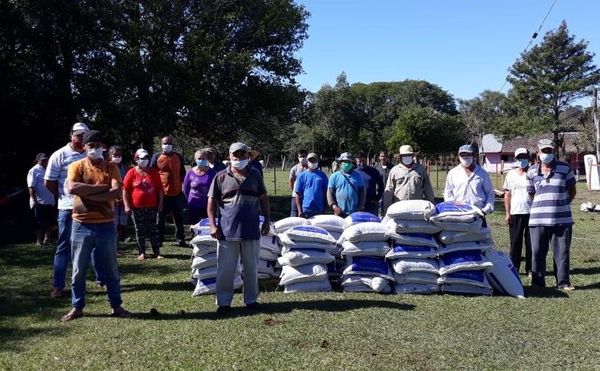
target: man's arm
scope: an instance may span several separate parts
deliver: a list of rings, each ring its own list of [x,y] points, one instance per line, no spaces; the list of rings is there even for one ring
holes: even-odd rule
[[[365,205],[366,201],[366,188],[364,185],[361,187],[359,187],[359,203],[358,210],[364,210]]]
[[[73,180],[68,180],[67,184],[68,188],[70,194],[79,196],[89,198],[88,196],[100,194],[110,190],[110,186],[105,184],[101,184],[95,185],[79,182],[71,181]]]
[[[222,240],[224,237],[221,230],[218,227],[216,223],[216,219],[218,203],[213,197],[209,197],[207,205],[207,215],[209,220],[210,230],[210,234],[214,239]]]
[[[376,198],[377,196],[377,201],[381,200],[382,197],[384,192],[385,184],[384,186],[384,181],[380,173],[374,168],[373,174],[376,176],[377,187]]]
[[[576,183],[574,183],[570,185],[568,189],[569,198],[569,202],[572,202],[574,199],[577,193],[576,188]]]
[[[162,188],[159,188],[158,197],[157,209],[159,213],[163,211],[163,204],[164,196],[164,192]]]
[[[122,196],[125,212],[129,213],[131,210],[132,203],[131,194],[127,191],[124,188],[122,191]]]
[[[445,184],[444,195],[444,201],[454,201],[455,199],[453,192],[454,185],[453,184],[452,174],[450,170],[447,176]]]
[[[383,206],[382,204],[384,216],[389,207],[393,202],[394,192],[396,184],[395,177],[395,172],[392,170],[390,170],[383,195]]]
[[[488,174],[484,170],[484,176],[482,177],[483,183],[483,189],[486,199],[486,203],[482,210],[486,215],[491,213],[494,211],[495,195],[494,187]]]
[[[504,196],[505,216],[505,221],[507,225],[511,225],[511,213],[510,215],[511,207],[511,194],[510,190],[505,189]]]
[[[264,217],[264,223],[262,224],[261,233],[263,235],[267,235],[270,231],[270,208],[268,196],[266,193],[265,193],[260,196],[259,197],[259,201],[262,213]]]
[[[53,180],[49,180],[45,179],[44,182],[44,186],[52,193],[56,196],[57,194],[57,181]]]

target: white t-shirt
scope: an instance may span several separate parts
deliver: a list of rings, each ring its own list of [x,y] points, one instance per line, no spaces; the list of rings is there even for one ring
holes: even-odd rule
[[[525,214],[530,214],[530,210],[532,201],[527,191],[528,182],[526,172],[519,174],[517,169],[512,169],[507,174],[504,183],[503,188],[511,193],[510,215]]]
[[[56,151],[50,156],[44,179],[57,182],[58,202],[58,210],[71,210],[73,207],[72,195],[69,194],[66,185],[67,174],[68,166],[73,162],[77,161],[86,157],[85,151],[80,153],[72,149],[69,143],[68,144]]]
[[[27,186],[34,189],[37,203],[41,205],[54,205],[55,201],[54,196],[44,185],[44,177],[45,169],[39,164],[37,164],[29,170],[27,177]],[[33,207],[34,201],[30,196],[30,207]]]

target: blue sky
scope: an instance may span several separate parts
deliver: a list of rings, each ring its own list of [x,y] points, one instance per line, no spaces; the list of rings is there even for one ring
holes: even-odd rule
[[[552,4],[554,0],[498,0],[494,1],[476,0],[412,0],[296,0],[310,12],[308,38],[297,55],[301,57],[304,73],[297,78],[301,86],[315,92],[324,84],[334,84],[339,73],[346,71],[349,82],[400,81],[406,79],[422,79],[438,85],[456,98],[471,99],[487,89],[497,90],[502,87],[509,68],[521,54]],[[600,0],[558,0],[534,43],[539,43],[547,31],[557,28],[562,20],[566,20],[570,32],[578,40],[585,39],[588,43],[588,50],[595,54],[595,64],[600,66]],[[586,100],[582,105],[590,105]]]

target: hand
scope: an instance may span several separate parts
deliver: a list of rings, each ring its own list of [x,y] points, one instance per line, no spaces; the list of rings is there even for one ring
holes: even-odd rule
[[[270,226],[270,222],[266,220],[265,221],[261,226],[261,235],[265,236],[269,234],[271,229]]]
[[[334,205],[332,207],[334,214],[339,216],[342,212],[342,210],[338,207],[340,206]]]
[[[301,211],[298,212],[298,217],[300,217],[304,218],[305,216],[305,214]]]
[[[124,212],[125,210],[126,215],[130,216],[132,212],[133,211],[129,208],[125,207]]]
[[[504,219],[507,226],[508,225],[510,226],[512,221],[511,219],[511,215],[509,214],[507,215],[506,215]]]
[[[223,240],[224,238],[224,237],[221,230],[216,226],[214,226],[214,225],[210,227],[210,235],[214,238],[218,240]]]

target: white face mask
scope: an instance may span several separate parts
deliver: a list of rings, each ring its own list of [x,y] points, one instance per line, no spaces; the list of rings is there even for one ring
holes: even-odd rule
[[[460,157],[459,155],[459,159],[462,166],[466,168],[470,166],[473,162],[473,158],[471,157]]]
[[[313,169],[313,170],[317,168],[318,166],[318,162],[313,162],[315,163],[309,162],[308,163],[308,167],[309,169]]]
[[[172,144],[162,144],[162,149],[164,153],[169,153],[171,152],[173,148]]]
[[[148,166],[149,160],[147,159],[139,159],[137,162],[138,166],[140,166],[142,168],[146,168]]]
[[[307,164],[307,158],[305,157],[299,157],[298,160],[300,164],[305,165]]]
[[[408,165],[412,164],[413,160],[412,156],[402,156],[401,159],[402,164],[407,165]]]
[[[231,160],[231,166],[237,169],[242,169],[246,167],[248,165],[249,161],[248,159],[244,160]]]
[[[120,164],[122,160],[122,157],[114,157],[114,155],[111,159],[112,162],[118,164]]]
[[[87,157],[88,157],[93,160],[102,159],[103,157],[103,148],[99,147],[101,148],[89,149],[86,151]]]

